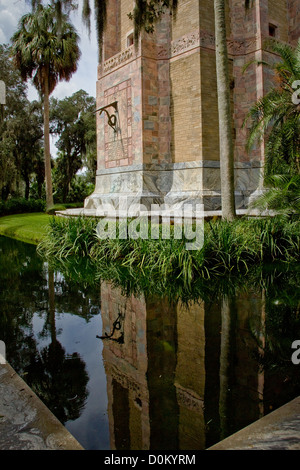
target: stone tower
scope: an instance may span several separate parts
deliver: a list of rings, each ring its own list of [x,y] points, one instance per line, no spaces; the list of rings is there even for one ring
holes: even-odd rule
[[[107,110],[97,114],[97,171],[95,192],[85,200],[85,212],[92,212],[103,202],[112,202],[117,208],[121,197],[146,205],[167,203],[174,207],[178,207],[187,202],[203,202],[205,210],[221,209],[219,148],[218,115],[215,52],[213,0],[180,0],[175,20],[167,13],[155,29],[154,34],[142,34],[137,48],[133,43],[133,25],[128,16],[133,7],[133,0],[109,0],[107,25],[105,34],[103,59],[98,68],[97,97],[97,107]],[[296,44],[300,34],[300,0],[256,0],[248,11],[244,9],[244,0],[227,0],[227,28],[234,143],[235,147],[235,184],[237,208],[246,208],[250,197],[260,187],[264,156],[264,145],[257,146],[249,155],[245,149],[247,129],[242,126],[249,107],[267,91],[272,81],[272,73],[269,68],[252,64],[244,72],[244,66],[255,60],[274,61],[277,57],[267,49],[266,40],[272,37],[289,44]]]

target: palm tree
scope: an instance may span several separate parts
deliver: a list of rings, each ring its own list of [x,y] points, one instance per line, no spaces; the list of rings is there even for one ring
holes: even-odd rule
[[[47,207],[53,205],[49,130],[49,97],[59,81],[64,80],[69,81],[74,72],[77,70],[77,66],[80,56],[80,52],[78,44],[79,38],[73,25],[68,22],[65,14],[59,22],[54,6],[49,6],[45,7],[38,5],[34,11],[23,16],[19,23],[19,28],[12,38],[12,51],[16,67],[19,69],[24,82],[33,77],[33,83],[43,98],[44,108],[44,148],[45,164],[46,198]]]
[[[247,146],[248,150],[258,141],[265,136],[267,137],[265,156],[265,180],[266,192],[253,203],[256,207],[273,209],[288,212],[299,212],[300,190],[300,107],[299,100],[294,98],[298,94],[297,87],[300,83],[300,39],[297,46],[293,49],[290,45],[273,42],[271,48],[281,59],[271,66],[274,70],[275,76],[275,86],[251,108],[245,122],[250,121],[251,123]]]
[[[252,207],[256,208],[262,211],[266,209],[272,210],[279,214],[287,216],[291,216],[295,214],[300,214],[300,175],[298,174],[291,175],[285,174],[275,174],[268,177],[265,182],[267,189],[251,203]]]
[[[246,121],[251,121],[251,125],[248,139],[247,148],[249,149],[267,133],[267,142],[265,160],[266,158],[266,176],[273,174],[279,170],[300,174],[300,106],[294,98],[296,93],[295,84],[300,83],[300,38],[298,44],[295,49],[286,44],[275,42],[271,45],[271,49],[279,56],[280,60],[270,67],[274,69],[276,85],[250,109]]]
[[[222,206],[222,218],[228,220],[233,220],[236,214],[235,207],[234,182],[234,149],[232,133],[232,117],[230,101],[230,96],[229,75],[225,12],[225,0],[214,0],[215,24],[216,56],[217,89],[218,99],[219,123],[220,147],[220,170],[221,184]]]
[[[107,0],[94,0],[94,4],[95,24],[96,28],[98,45],[99,57],[99,62],[101,62],[102,55],[103,35],[104,30],[106,25],[107,13]],[[63,12],[69,13],[72,10],[78,8],[80,1],[78,0],[47,0],[55,10],[56,19],[58,23],[59,29],[63,19]],[[82,20],[85,25],[90,33],[91,25],[91,21],[92,9],[90,5],[90,0],[82,0]],[[39,5],[46,3],[42,0],[31,0],[31,3],[33,10]]]

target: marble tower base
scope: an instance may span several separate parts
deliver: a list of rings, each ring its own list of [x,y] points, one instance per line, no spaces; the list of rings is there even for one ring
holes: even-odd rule
[[[97,170],[95,191],[85,200],[83,213],[87,215],[100,215],[99,210],[103,204],[110,204],[116,209],[121,209],[120,200],[122,204],[122,209],[127,209],[132,205],[141,204],[149,211],[152,204],[167,204],[172,211],[189,203],[194,207],[198,204],[203,204],[204,211],[217,211],[221,209],[220,166],[219,162],[206,160],[180,163],[154,164],[141,164],[102,170]],[[235,165],[236,209],[247,209],[249,199],[259,186],[262,170],[260,162],[242,163],[237,162]]]

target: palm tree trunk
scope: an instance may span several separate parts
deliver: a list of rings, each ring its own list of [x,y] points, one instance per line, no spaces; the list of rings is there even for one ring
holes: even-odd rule
[[[30,185],[30,180],[28,175],[26,175],[25,179],[24,177],[25,185],[25,199],[27,200],[29,199]]]
[[[50,143],[49,120],[49,90],[48,81],[46,77],[45,81],[44,102],[44,146],[45,168],[46,194],[46,204],[47,208],[54,205],[53,204],[52,178],[51,173],[51,166]]]
[[[235,207],[234,184],[234,151],[232,131],[232,121],[230,101],[229,73],[226,31],[225,8],[225,0],[214,0],[215,22],[216,52],[217,91],[218,91],[219,126],[220,146],[220,165],[221,187],[222,209],[222,218],[228,220],[233,220],[236,215]]]
[[[54,271],[50,269],[48,269],[48,281],[49,303],[49,322],[51,329],[51,343],[54,344],[56,343],[56,333],[55,312],[55,296],[54,275]]]
[[[219,405],[220,427],[220,437],[222,440],[228,436],[229,432],[228,428],[229,422],[229,415],[230,381],[231,350],[232,344],[231,345],[232,315],[232,303],[229,298],[224,297],[221,308],[222,323],[221,338],[220,365],[220,388]]]

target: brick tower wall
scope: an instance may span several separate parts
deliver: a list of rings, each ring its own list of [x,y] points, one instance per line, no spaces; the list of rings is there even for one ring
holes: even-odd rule
[[[132,43],[133,25],[127,14],[133,9],[132,0],[109,0],[107,26],[105,34],[103,60],[98,69],[97,96],[97,108],[118,101],[117,132],[110,128],[105,114],[97,115],[98,168],[95,194],[86,201],[86,207],[92,207],[97,198],[129,194],[155,202],[165,199],[172,204],[182,203],[187,200],[200,201],[209,209],[220,208],[219,143],[213,4],[211,0],[180,0],[176,18],[165,15],[153,34],[142,33],[137,49]],[[236,198],[238,208],[246,207],[251,194],[261,187],[264,159],[264,142],[255,146],[249,154],[246,150],[247,126],[244,122],[251,105],[266,93],[274,81],[270,68],[256,65],[253,61],[266,61],[271,63],[279,59],[270,50],[266,42],[272,34],[280,41],[296,44],[299,37],[300,0],[256,0],[249,10],[245,11],[244,0],[227,0],[226,15],[234,143]]]

